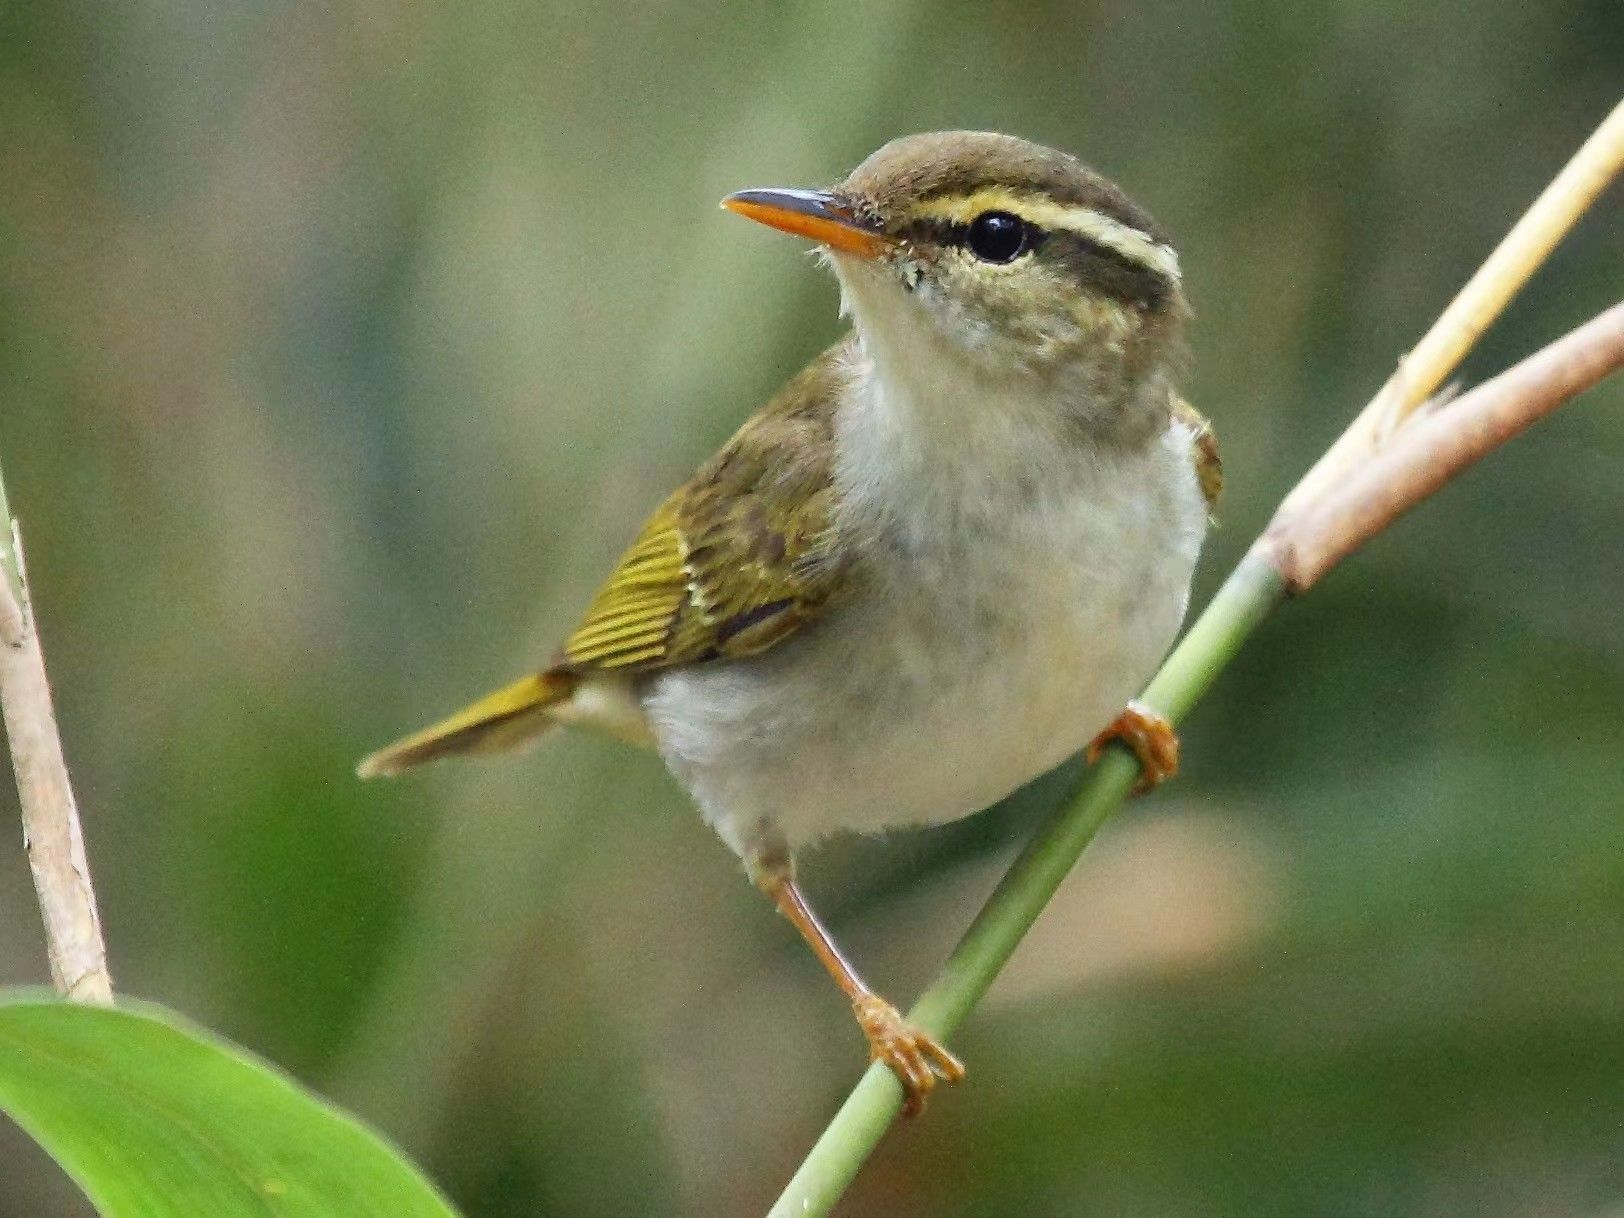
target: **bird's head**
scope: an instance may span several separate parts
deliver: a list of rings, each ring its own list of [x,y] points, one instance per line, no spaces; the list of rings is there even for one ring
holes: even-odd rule
[[[831,190],[747,190],[728,197],[724,208],[822,243],[838,276],[863,341],[877,357],[914,362],[951,361],[997,379],[1080,380],[1085,392],[1127,387],[1161,371],[1175,350],[1187,310],[1176,253],[1152,218],[1111,183],[1069,155],[1004,134],[957,131],[908,136],[886,144]]]

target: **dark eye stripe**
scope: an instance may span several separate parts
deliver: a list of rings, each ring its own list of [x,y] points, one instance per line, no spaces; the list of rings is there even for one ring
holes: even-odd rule
[[[1173,286],[1162,272],[1136,260],[1123,252],[1077,233],[1063,230],[1053,235],[1052,254],[1067,262],[1079,276],[1115,298],[1153,311],[1158,310],[1166,303]]]

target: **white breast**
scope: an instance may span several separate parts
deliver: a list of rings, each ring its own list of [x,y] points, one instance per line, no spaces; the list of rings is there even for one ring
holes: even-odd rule
[[[1171,643],[1184,612],[1207,511],[1192,468],[1191,434],[1180,424],[1133,453],[1055,444],[1052,429],[1023,427],[1020,404],[953,402],[961,427],[912,440],[894,402],[876,401],[873,379],[841,414],[839,475],[847,528],[860,547],[864,594],[780,646],[755,658],[678,670],[659,676],[644,694],[644,708],[664,756],[723,838],[742,855],[803,844],[830,833],[949,821],[986,806],[1081,748],[1137,693]]]

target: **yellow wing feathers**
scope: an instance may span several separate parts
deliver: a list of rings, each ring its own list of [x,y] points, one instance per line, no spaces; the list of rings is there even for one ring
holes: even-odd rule
[[[687,549],[676,521],[676,495],[655,512],[638,538],[590,604],[581,623],[565,642],[560,657],[564,664],[574,667],[632,667],[657,662],[666,656],[673,626],[688,602]]]
[[[356,769],[362,779],[396,774],[410,767],[451,754],[496,751],[511,748],[528,741],[551,725],[549,708],[569,698],[578,682],[570,674],[551,671],[532,675],[488,695],[446,719],[365,757]]]
[[[559,652],[558,669],[577,672],[595,669],[635,671],[758,653],[788,636],[820,611],[833,593],[842,569],[829,523],[832,440],[830,421],[838,364],[833,351],[815,363],[745,425],[693,479],[661,505],[595,597],[583,619]]]
[[[594,673],[636,674],[678,665],[753,654],[773,646],[816,616],[832,597],[844,570],[829,523],[833,404],[844,361],[839,347],[825,353],[743,426],[720,452],[654,512],[563,645],[552,667],[482,699],[452,717],[366,758],[359,768],[363,776],[390,774],[440,756],[513,747],[574,714],[573,694]]]

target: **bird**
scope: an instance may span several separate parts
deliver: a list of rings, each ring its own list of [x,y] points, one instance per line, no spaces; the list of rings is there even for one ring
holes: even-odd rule
[[[1094,760],[1112,740],[1133,749],[1145,790],[1177,771],[1179,742],[1166,718],[1133,699],[1175,639],[1223,472],[1211,426],[1179,393],[1189,312],[1178,256],[1161,227],[1117,186],[1070,154],[1003,133],[951,131],[904,136],[881,147],[831,189],[745,189],[721,201],[726,210],[810,240],[837,281],[849,333],[815,358],[654,511],[548,665],[360,762],[361,776],[389,775],[440,757],[510,750],[559,725],[585,726],[654,749],[758,887],[798,930],[848,999],[871,1053],[897,1076],[907,1113],[918,1113],[935,1085],[964,1077],[961,1060],[869,987],[814,912],[796,878],[796,856],[831,834],[942,824],[978,811],[1081,750]]]

